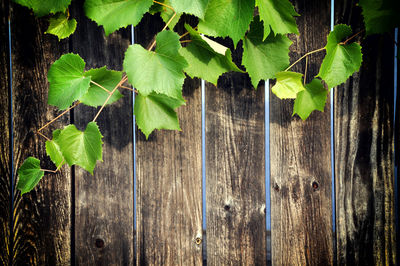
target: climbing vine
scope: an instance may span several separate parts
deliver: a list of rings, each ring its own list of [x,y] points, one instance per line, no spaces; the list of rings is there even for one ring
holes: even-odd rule
[[[31,191],[46,173],[56,173],[65,164],[78,165],[92,174],[97,161],[102,161],[102,137],[96,120],[106,106],[118,101],[122,96],[119,90],[130,90],[136,94],[134,109],[137,125],[147,138],[156,129],[180,130],[179,122],[175,110],[186,103],[181,90],[186,74],[216,84],[220,75],[227,72],[247,72],[255,89],[261,80],[277,79],[271,91],[280,99],[294,99],[293,113],[305,120],[314,110],[323,111],[330,89],[343,83],[360,68],[362,61],[361,45],[354,41],[356,36],[385,33],[400,25],[400,4],[395,0],[360,0],[366,30],[354,33],[349,25],[336,25],[327,38],[326,46],[307,53],[289,66],[289,48],[292,43],[287,34],[299,34],[295,18],[298,14],[289,0],[128,0],[84,0],[85,15],[103,28],[106,35],[129,25],[136,26],[146,13],[159,13],[166,25],[146,48],[137,44],[131,45],[125,52],[123,72],[108,69],[104,67],[85,70],[85,61],[79,55],[71,53],[63,55],[51,65],[47,76],[49,84],[48,104],[63,110],[61,114],[37,130],[37,134],[46,140],[46,152],[55,165],[56,170],[41,169],[39,160],[33,157],[27,158],[18,170],[19,180],[17,186],[22,194]],[[77,22],[68,11],[71,0],[13,0],[19,4],[30,8],[36,16],[49,18],[49,25],[46,33],[55,35],[60,39],[66,38],[75,32]],[[47,136],[41,131],[79,104],[101,108],[82,132],[72,125],[53,131],[52,136]],[[304,74],[290,71],[293,66],[310,55],[326,51],[318,75],[306,84],[307,69]],[[236,48],[239,42],[243,43],[242,66],[238,66],[232,61],[231,50],[217,42],[211,37],[229,37]],[[185,24],[186,32],[180,36],[173,30],[183,13],[194,15],[200,20],[195,28]]]

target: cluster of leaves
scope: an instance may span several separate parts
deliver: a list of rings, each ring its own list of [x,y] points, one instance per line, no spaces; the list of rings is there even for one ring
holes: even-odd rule
[[[182,87],[186,74],[191,77],[198,77],[216,85],[220,75],[232,71],[248,73],[255,89],[261,80],[277,79],[271,91],[281,99],[288,98],[295,99],[293,113],[305,120],[313,110],[323,111],[330,88],[334,87],[344,82],[360,67],[362,60],[361,47],[358,43],[350,42],[353,38],[351,28],[346,25],[337,25],[329,35],[326,46],[313,52],[326,51],[319,73],[310,83],[305,84],[302,73],[291,72],[289,64],[289,48],[292,43],[286,34],[299,34],[295,19],[298,15],[289,0],[132,0],[85,0],[84,9],[86,15],[104,29],[106,35],[129,25],[137,26],[145,13],[160,14],[166,25],[165,30],[158,33],[153,44],[147,49],[137,44],[131,45],[125,53],[123,68],[125,75],[121,72],[109,70],[105,67],[85,71],[85,62],[78,54],[65,54],[53,64],[48,73],[49,88],[48,103],[64,111],[79,103],[95,107],[101,106],[100,111],[82,133],[72,124],[63,129],[54,131],[52,140],[48,139],[46,143],[47,153],[58,169],[65,163],[69,165],[78,165],[92,173],[98,160],[102,159],[102,136],[95,121],[104,106],[119,100],[122,96],[118,89],[127,88],[127,81],[135,88],[136,97],[134,111],[138,127],[147,137],[155,129],[180,130],[176,109],[186,103],[182,95]],[[49,29],[45,32],[56,35],[60,39],[65,38],[74,32],[77,24],[75,19],[70,17],[68,8],[72,0],[13,0],[33,10],[36,16],[49,16]],[[381,33],[399,25],[398,4],[393,0],[360,0],[367,34]],[[30,157],[20,166],[18,188],[24,193],[29,192],[43,176],[46,170],[42,170],[38,159]],[[230,49],[205,36],[231,38],[235,47],[241,40],[243,44],[242,68],[233,63]],[[194,28],[185,24],[187,33],[180,36],[172,30],[183,13],[191,14],[199,18],[199,24]],[[254,16],[256,7],[258,15]],[[182,41],[186,35],[189,39]],[[189,43],[183,47],[182,42]]]

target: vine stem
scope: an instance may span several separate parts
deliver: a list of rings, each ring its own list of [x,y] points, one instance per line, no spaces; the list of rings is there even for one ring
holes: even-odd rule
[[[43,126],[39,129],[36,131],[39,133],[45,128],[47,127],[58,119],[64,115],[72,109],[79,105],[80,103],[79,101],[77,102],[72,106],[67,109],[55,118],[50,121]],[[44,136],[43,133],[42,136]]]
[[[309,55],[325,50],[325,47],[322,48],[308,52],[301,57],[292,64],[286,69],[284,70],[287,71],[290,69],[299,62],[303,59]]]
[[[188,43],[192,41],[193,40],[182,40],[184,41],[180,41],[180,43]]]
[[[109,94],[112,93],[110,91],[101,85],[91,80],[90,82],[95,85],[99,87],[105,91]]]
[[[120,85],[120,88],[132,91],[133,92],[137,93],[139,92],[135,89],[130,88],[126,86]]]
[[[56,170],[43,169],[39,169],[46,172],[54,173],[57,173],[60,169],[64,162],[64,158],[63,160],[60,164],[56,169]]]
[[[109,100],[114,93],[118,88],[119,87],[125,82],[126,82],[128,78],[126,77],[128,76],[124,76],[111,92],[103,104],[100,109],[97,113],[92,122],[95,122],[99,115],[102,111]]]
[[[339,43],[339,45],[346,45],[347,43],[348,42],[360,34],[365,31],[364,29],[360,31],[350,37],[344,41]]]

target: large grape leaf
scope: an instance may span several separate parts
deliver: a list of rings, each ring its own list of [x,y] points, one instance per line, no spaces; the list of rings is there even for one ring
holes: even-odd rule
[[[276,83],[271,89],[272,91],[278,98],[283,99],[289,99],[287,98],[293,99],[297,97],[297,94],[305,89],[303,85],[302,80],[303,74],[295,72],[285,71],[281,72],[276,73],[276,77],[277,79]]]
[[[37,159],[33,157],[28,157],[23,163],[19,169],[18,168],[18,172],[19,180],[18,178],[17,189],[21,190],[21,195],[25,193],[30,192],[37,184],[44,175],[44,171],[40,169],[40,160]]]
[[[208,81],[216,85],[220,75],[226,72],[233,71],[242,72],[232,61],[231,53],[230,49],[226,48],[224,53],[222,54],[214,50],[207,41],[209,42],[213,42],[212,40],[204,38],[186,23],[185,27],[190,34],[191,40],[187,47],[182,48],[181,53],[188,62],[188,66],[183,70],[191,77],[198,77]],[[216,42],[214,46],[219,45]]]
[[[176,12],[181,13],[185,13],[194,15],[203,20],[206,10],[209,0],[190,0],[192,1],[184,0],[169,0],[172,6],[175,10]]]
[[[118,29],[130,25],[136,26],[140,21],[143,16],[149,9],[153,2],[152,0],[86,0],[84,4],[84,8],[86,16],[95,21],[99,25],[103,25],[106,36]]]
[[[67,126],[63,129],[58,137],[57,142],[64,157],[69,166],[76,165],[80,166],[92,174],[96,164],[97,160],[102,161],[102,136],[96,123],[91,121],[87,126],[84,132],[81,131],[76,128],[75,125],[71,125]]]
[[[92,69],[84,73],[84,76],[89,77],[96,83],[102,86],[106,89],[111,92],[120,81],[122,77],[122,73],[118,71],[108,70],[107,71],[106,66],[96,69]],[[102,106],[108,97],[109,93],[97,85],[92,82],[86,94],[82,96],[79,100],[83,103],[87,105],[95,107]],[[119,99],[124,96],[117,89],[110,98],[106,104],[111,104]]]
[[[48,72],[48,80],[50,84],[48,96],[48,104],[56,106],[62,110],[67,109],[76,100],[77,100],[87,92],[90,82],[90,77],[85,77],[84,75],[85,61],[78,55],[70,53],[62,56],[56,61],[53,63]]]
[[[69,19],[69,18],[68,14],[59,12],[61,13],[56,14],[49,19],[49,26],[46,32],[44,33],[51,34],[57,36],[59,40],[62,39],[69,37],[75,30],[77,25],[77,23],[75,19]]]
[[[182,105],[185,105],[183,101],[172,98],[162,94],[158,94],[153,92],[147,95],[138,94],[135,99],[134,112],[136,119],[137,124],[139,129],[144,133],[147,139],[151,132],[155,129],[180,130],[178,118],[175,109]]]
[[[374,34],[389,32],[396,27],[400,27],[400,0],[360,0],[359,5],[361,6],[367,35]]]
[[[341,84],[347,80],[349,76],[350,76],[360,68],[362,61],[361,47],[358,43],[343,44],[341,43],[344,39],[352,34],[352,30],[348,25],[340,24],[335,26],[333,31],[329,34],[326,49],[327,53],[321,65],[319,73],[317,76],[322,78],[327,84],[331,88]]]
[[[263,80],[274,78],[276,73],[285,69],[289,64],[289,48],[292,43],[286,36],[279,34],[275,36],[271,33],[263,42],[263,24],[257,15],[251,24],[249,32],[244,39],[243,46],[244,49],[242,61],[250,76],[253,85],[256,89],[260,80],[265,79]]]
[[[306,120],[313,110],[318,110],[323,112],[328,94],[328,90],[325,89],[321,81],[317,79],[315,79],[305,86],[305,90],[299,92],[295,101],[293,115],[298,114],[302,120]]]
[[[235,46],[244,35],[253,17],[254,7],[254,0],[210,0],[205,13],[204,20],[200,21],[198,26],[199,32],[212,36],[219,37],[231,37]]]
[[[66,162],[65,161],[65,160],[60,149],[60,147],[58,143],[58,138],[62,130],[58,129],[54,131],[53,132],[53,136],[52,140],[48,141],[46,141],[46,152],[47,154],[55,165],[57,166],[55,167],[59,167]]]
[[[179,53],[180,47],[179,36],[175,33],[171,31],[162,31],[157,35],[156,40],[157,44],[155,52],[146,50],[141,46],[136,44],[130,46],[126,51],[123,66],[131,84],[144,96],[148,95],[154,91],[183,101],[182,92],[182,87],[185,77],[183,70],[187,65],[187,61]]]
[[[12,0],[15,2],[21,5],[29,8],[32,9],[36,16],[40,17],[43,16],[50,14],[54,14],[58,12],[64,12],[70,4],[72,0]]]
[[[271,30],[276,34],[299,33],[297,27],[296,22],[294,16],[300,16],[295,10],[292,4],[287,0],[256,0],[256,4],[258,8],[261,19],[264,23],[264,40],[270,34]]]

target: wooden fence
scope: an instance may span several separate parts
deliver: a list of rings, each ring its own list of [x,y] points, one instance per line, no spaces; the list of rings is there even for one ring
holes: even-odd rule
[[[226,74],[220,80],[217,88],[210,84],[206,85],[206,205],[206,218],[202,212],[202,179],[201,100],[200,80],[186,80],[183,90],[187,105],[179,110],[182,132],[159,131],[151,135],[148,141],[136,130],[136,193],[134,189],[133,100],[128,92],[122,101],[107,108],[98,120],[104,139],[104,161],[96,167],[94,177],[79,168],[64,169],[58,174],[45,176],[36,189],[22,197],[15,188],[16,170],[29,155],[45,158],[45,145],[33,132],[60,112],[47,105],[47,72],[51,63],[64,53],[75,52],[85,59],[88,68],[106,65],[114,69],[122,69],[123,52],[132,41],[130,28],[115,33],[106,38],[102,30],[82,14],[82,1],[73,1],[70,14],[78,20],[77,32],[68,40],[59,41],[45,33],[46,21],[34,18],[27,9],[1,0],[0,137],[0,264],[27,265],[202,265],[267,265],[266,188],[271,192],[271,259],[273,265],[396,265],[394,186],[394,45],[389,36],[372,36],[363,41],[364,66],[346,84],[334,89],[334,155],[330,151],[330,109],[328,104],[324,113],[315,111],[305,123],[292,115],[292,102],[280,100],[270,94],[270,187],[265,188],[264,87],[253,89],[247,76],[243,74]],[[301,16],[297,18],[300,36],[292,36],[292,60],[307,52],[324,46],[330,29],[330,0],[294,0],[294,5]],[[334,9],[335,23],[349,23],[356,31],[361,25],[360,11],[353,1],[341,1]],[[135,42],[146,45],[161,27],[159,19],[147,17],[135,28]],[[52,126],[54,130],[71,122],[82,128],[94,115],[96,110],[80,106]],[[309,77],[317,73],[323,54],[310,57]],[[332,201],[331,156],[334,156],[335,194]],[[203,218],[207,221],[206,242],[202,226]],[[295,70],[303,72],[305,63],[298,65]],[[332,210],[336,213],[336,227],[332,221]],[[241,63],[238,55],[234,53],[234,61]],[[136,197],[136,228],[134,203]],[[43,161],[50,167],[49,159]]]

